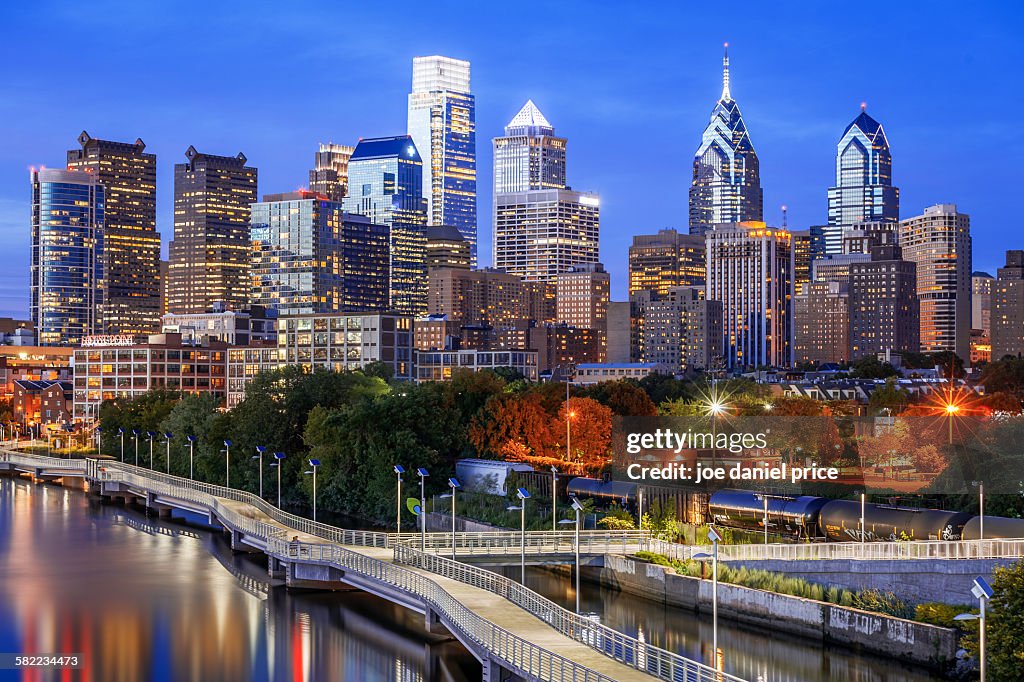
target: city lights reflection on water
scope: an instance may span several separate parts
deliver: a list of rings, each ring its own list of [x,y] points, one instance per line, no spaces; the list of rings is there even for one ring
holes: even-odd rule
[[[479,678],[480,668],[465,650],[423,630],[423,617],[363,593],[293,593],[267,585],[261,556],[234,555],[217,534],[149,518],[134,510],[102,505],[78,491],[0,478],[0,652],[28,654],[81,654],[84,668],[74,673],[0,671],[0,680],[77,680],[109,682],[200,680],[207,681],[429,680],[445,668],[469,679]]]

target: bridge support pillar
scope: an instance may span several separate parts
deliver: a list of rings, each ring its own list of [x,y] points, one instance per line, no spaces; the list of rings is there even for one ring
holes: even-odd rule
[[[450,635],[448,629],[442,624],[439,616],[429,605],[425,605],[425,626],[428,632],[433,634]]]
[[[270,578],[281,579],[286,578],[286,565],[273,555],[268,555],[268,574]]]
[[[232,529],[230,532],[230,545],[233,552],[242,553],[255,553],[260,551],[256,548],[252,547],[243,542],[244,534],[240,531]]]
[[[482,682],[511,682],[520,678],[504,668],[496,661],[490,658],[485,658],[482,662]]]

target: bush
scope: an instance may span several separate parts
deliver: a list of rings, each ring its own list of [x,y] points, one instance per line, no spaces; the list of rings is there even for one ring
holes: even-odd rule
[[[986,653],[989,679],[995,682],[1001,682],[1021,679],[1021,670],[1024,665],[1024,561],[1019,561],[1008,567],[995,569],[992,585],[994,594],[989,604],[986,617],[987,641]],[[978,644],[976,633],[964,638],[963,644],[973,658],[977,660]]]
[[[854,608],[885,614],[900,618],[906,618],[911,616],[911,612],[903,601],[891,592],[871,589],[858,592],[853,597],[852,604]]]
[[[968,605],[951,605],[935,602],[920,603],[915,607],[913,619],[919,622],[943,627],[960,629],[962,621],[955,621],[954,616],[972,611],[972,607]]]

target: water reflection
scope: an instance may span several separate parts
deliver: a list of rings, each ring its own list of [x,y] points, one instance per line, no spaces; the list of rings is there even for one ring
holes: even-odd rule
[[[480,679],[480,667],[463,648],[424,631],[422,617],[364,593],[297,593],[267,585],[262,557],[233,554],[219,535],[145,517],[137,511],[99,504],[78,491],[0,478],[0,652],[83,654],[84,669],[73,673],[0,671],[0,679],[112,681],[267,681]]]
[[[724,671],[752,681],[761,676],[765,682],[821,682],[839,680],[854,682],[922,682],[936,678],[924,670],[906,666],[896,661],[869,653],[861,653],[783,634],[745,627],[724,619],[719,619],[719,646],[723,653]],[[610,627],[657,646],[690,658],[709,662],[711,658],[712,625],[710,615],[698,617],[695,613],[583,582],[581,586],[581,612],[600,614],[599,621]],[[557,575],[548,570],[527,567],[527,583],[529,587],[570,610],[575,608],[575,595],[573,583],[568,576]],[[519,578],[519,566],[502,568],[504,574],[514,579]]]

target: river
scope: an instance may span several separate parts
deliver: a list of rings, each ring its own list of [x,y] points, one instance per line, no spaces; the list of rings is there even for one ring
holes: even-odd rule
[[[481,668],[462,647],[424,630],[422,617],[365,593],[299,593],[268,584],[262,555],[233,554],[220,534],[150,517],[137,510],[102,504],[79,491],[8,478],[0,479],[0,653],[39,654],[81,654],[83,668],[69,673],[0,671],[0,680],[117,682],[154,681],[274,681],[479,680]],[[932,679],[929,675],[874,656],[741,627],[722,620],[719,634],[725,669],[753,681],[763,674],[768,682],[815,682],[819,680],[849,680],[855,682],[917,682]],[[704,659],[711,639],[710,623],[692,613],[583,583],[581,610],[600,614],[605,624],[686,656]],[[534,589],[572,609],[575,596],[569,579],[540,569],[530,569],[527,580]]]

